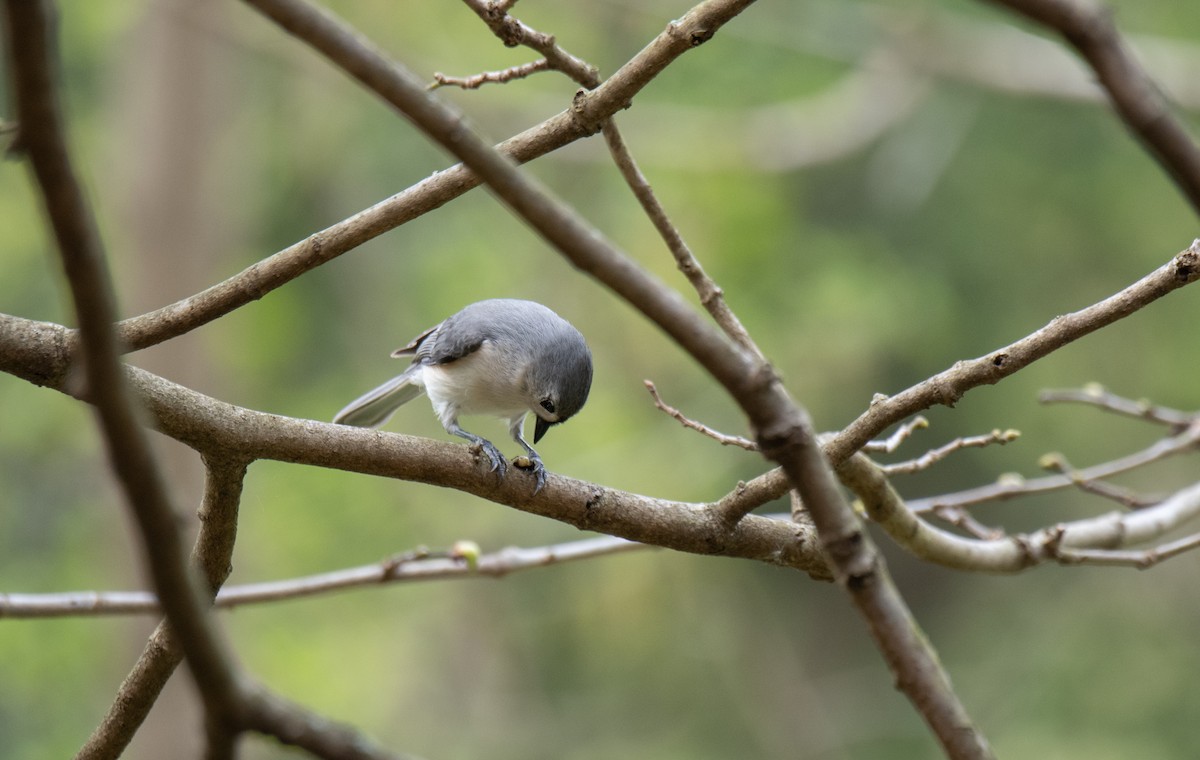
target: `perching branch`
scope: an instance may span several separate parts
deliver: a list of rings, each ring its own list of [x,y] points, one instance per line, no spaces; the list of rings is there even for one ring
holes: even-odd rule
[[[676,502],[624,492],[550,473],[545,488],[533,497],[531,482],[516,476],[497,481],[466,446],[392,433],[290,418],[233,406],[196,392],[133,366],[126,370],[130,386],[142,400],[156,429],[202,453],[219,452],[251,459],[265,459],[327,467],[454,488],[502,504],[576,526],[640,542],[693,553],[740,557],[798,569],[828,579],[829,573],[811,530],[752,515],[731,528],[714,518],[718,505]],[[70,331],[60,326],[0,314],[0,370],[64,392],[68,389],[64,344]],[[42,340],[40,355],[24,344],[32,339]]]

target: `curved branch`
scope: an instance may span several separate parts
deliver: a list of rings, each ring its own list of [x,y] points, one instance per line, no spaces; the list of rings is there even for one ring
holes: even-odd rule
[[[1069,550],[1098,548],[1116,549],[1153,540],[1189,521],[1200,518],[1200,482],[1183,489],[1156,505],[1132,512],[1120,511],[1042,529],[1031,534],[989,539],[966,538],[939,529],[924,521],[906,506],[879,467],[864,455],[858,453],[839,468],[839,474],[846,486],[859,495],[869,515],[901,546],[919,558],[961,570],[1001,573],[1014,573],[1048,561],[1078,563]]]

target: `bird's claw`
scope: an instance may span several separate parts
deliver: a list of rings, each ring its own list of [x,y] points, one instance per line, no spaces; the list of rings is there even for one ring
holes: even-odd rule
[[[507,465],[506,460],[493,443],[486,440],[481,440],[477,442],[482,452],[489,461],[491,466],[488,471],[496,472],[498,477],[502,479],[506,475]]]
[[[545,485],[546,481],[546,470],[540,458],[535,455],[518,457],[513,463],[520,469],[531,471],[536,480],[534,492],[535,496]]]

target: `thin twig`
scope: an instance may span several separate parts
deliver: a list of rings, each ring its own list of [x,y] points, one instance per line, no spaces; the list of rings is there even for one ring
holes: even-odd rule
[[[1162,497],[1149,497],[1141,495],[1132,490],[1089,477],[1083,472],[1074,468],[1062,453],[1054,452],[1039,458],[1039,464],[1043,469],[1060,473],[1070,479],[1071,483],[1081,491],[1102,497],[1118,503],[1130,509],[1138,509],[1162,502]]]
[[[1198,415],[1151,403],[1145,399],[1134,400],[1122,397],[1112,393],[1098,383],[1090,383],[1079,389],[1059,389],[1042,391],[1038,397],[1039,402],[1044,404],[1059,403],[1077,403],[1095,406],[1108,411],[1138,419],[1159,423],[1170,426],[1177,432],[1185,428],[1197,419]]]
[[[371,564],[302,577],[225,587],[217,594],[214,606],[219,609],[297,599],[352,589],[393,583],[472,578],[501,578],[517,572],[651,548],[646,545],[611,536],[602,536],[535,548],[512,547],[474,557],[460,547],[445,552],[414,551]],[[151,591],[115,591],[111,592],[75,592],[40,594],[0,594],[0,618],[35,618],[149,614],[161,611],[158,600]]]
[[[491,2],[484,0],[462,0],[472,10],[507,47],[525,46],[545,56],[548,68],[562,72],[589,90],[601,84],[598,72],[594,66],[568,52],[558,45],[554,37],[534,29],[507,13],[515,3]]]
[[[1200,547],[1200,533],[1162,544],[1154,548],[1140,551],[1126,550],[1082,549],[1059,549],[1056,558],[1061,564],[1087,564],[1117,566],[1130,566],[1140,569],[1147,569],[1159,563]]]
[[[879,465],[886,475],[911,474],[928,468],[955,452],[968,448],[978,448],[995,444],[1004,445],[1017,439],[1020,432],[1010,429],[1001,431],[997,429],[985,435],[958,438],[926,453],[918,458],[899,463]]]
[[[614,119],[609,119],[602,130],[611,155],[621,174],[676,261],[677,266],[695,290],[701,304],[727,336],[759,361],[765,362],[765,357],[741,321],[725,301],[723,289],[707,274],[658,199],[651,185],[638,166],[623,139]]]
[[[948,494],[908,501],[908,508],[917,513],[921,513],[953,507],[964,507],[991,501],[1004,500],[1073,487],[1080,481],[1097,482],[1169,457],[1189,452],[1200,446],[1200,422],[1196,422],[1178,435],[1159,440],[1142,450],[1121,458],[1075,471],[1071,477],[1062,475],[1028,479],[1019,476],[1003,475],[994,484]]]
[[[911,437],[915,431],[927,428],[930,424],[925,417],[918,415],[910,420],[898,426],[897,430],[885,439],[868,441],[864,446],[865,451],[890,453],[894,452],[897,448]]]
[[[690,419],[677,409],[666,404],[661,398],[654,383],[649,380],[644,380],[645,386],[651,395],[657,408],[675,419],[685,426],[715,440],[723,445],[733,445],[755,453],[759,450],[757,444],[743,437],[724,434],[706,425]]]
[[[465,90],[477,89],[488,83],[505,83],[515,80],[525,78],[533,74],[550,69],[549,62],[545,59],[541,59],[522,64],[498,71],[483,72],[469,77],[459,77],[449,76],[439,72],[434,72],[434,82],[426,87],[430,90],[434,90],[444,86],[455,86]]]

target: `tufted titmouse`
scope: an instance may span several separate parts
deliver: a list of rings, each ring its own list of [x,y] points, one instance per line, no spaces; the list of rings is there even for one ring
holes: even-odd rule
[[[398,407],[426,391],[445,430],[479,445],[501,478],[506,472],[506,461],[492,442],[462,429],[458,423],[459,414],[485,414],[508,418],[510,435],[529,453],[537,483],[535,493],[544,486],[546,475],[540,457],[522,436],[523,421],[529,411],[536,416],[534,443],[539,442],[550,426],[566,421],[584,406],[593,380],[590,350],[579,331],[545,306],[525,300],[495,299],[474,303],[417,336],[411,343],[393,352],[392,357],[415,356],[412,364],[404,373],[351,402],[333,418],[335,423],[374,428],[385,423]]]

